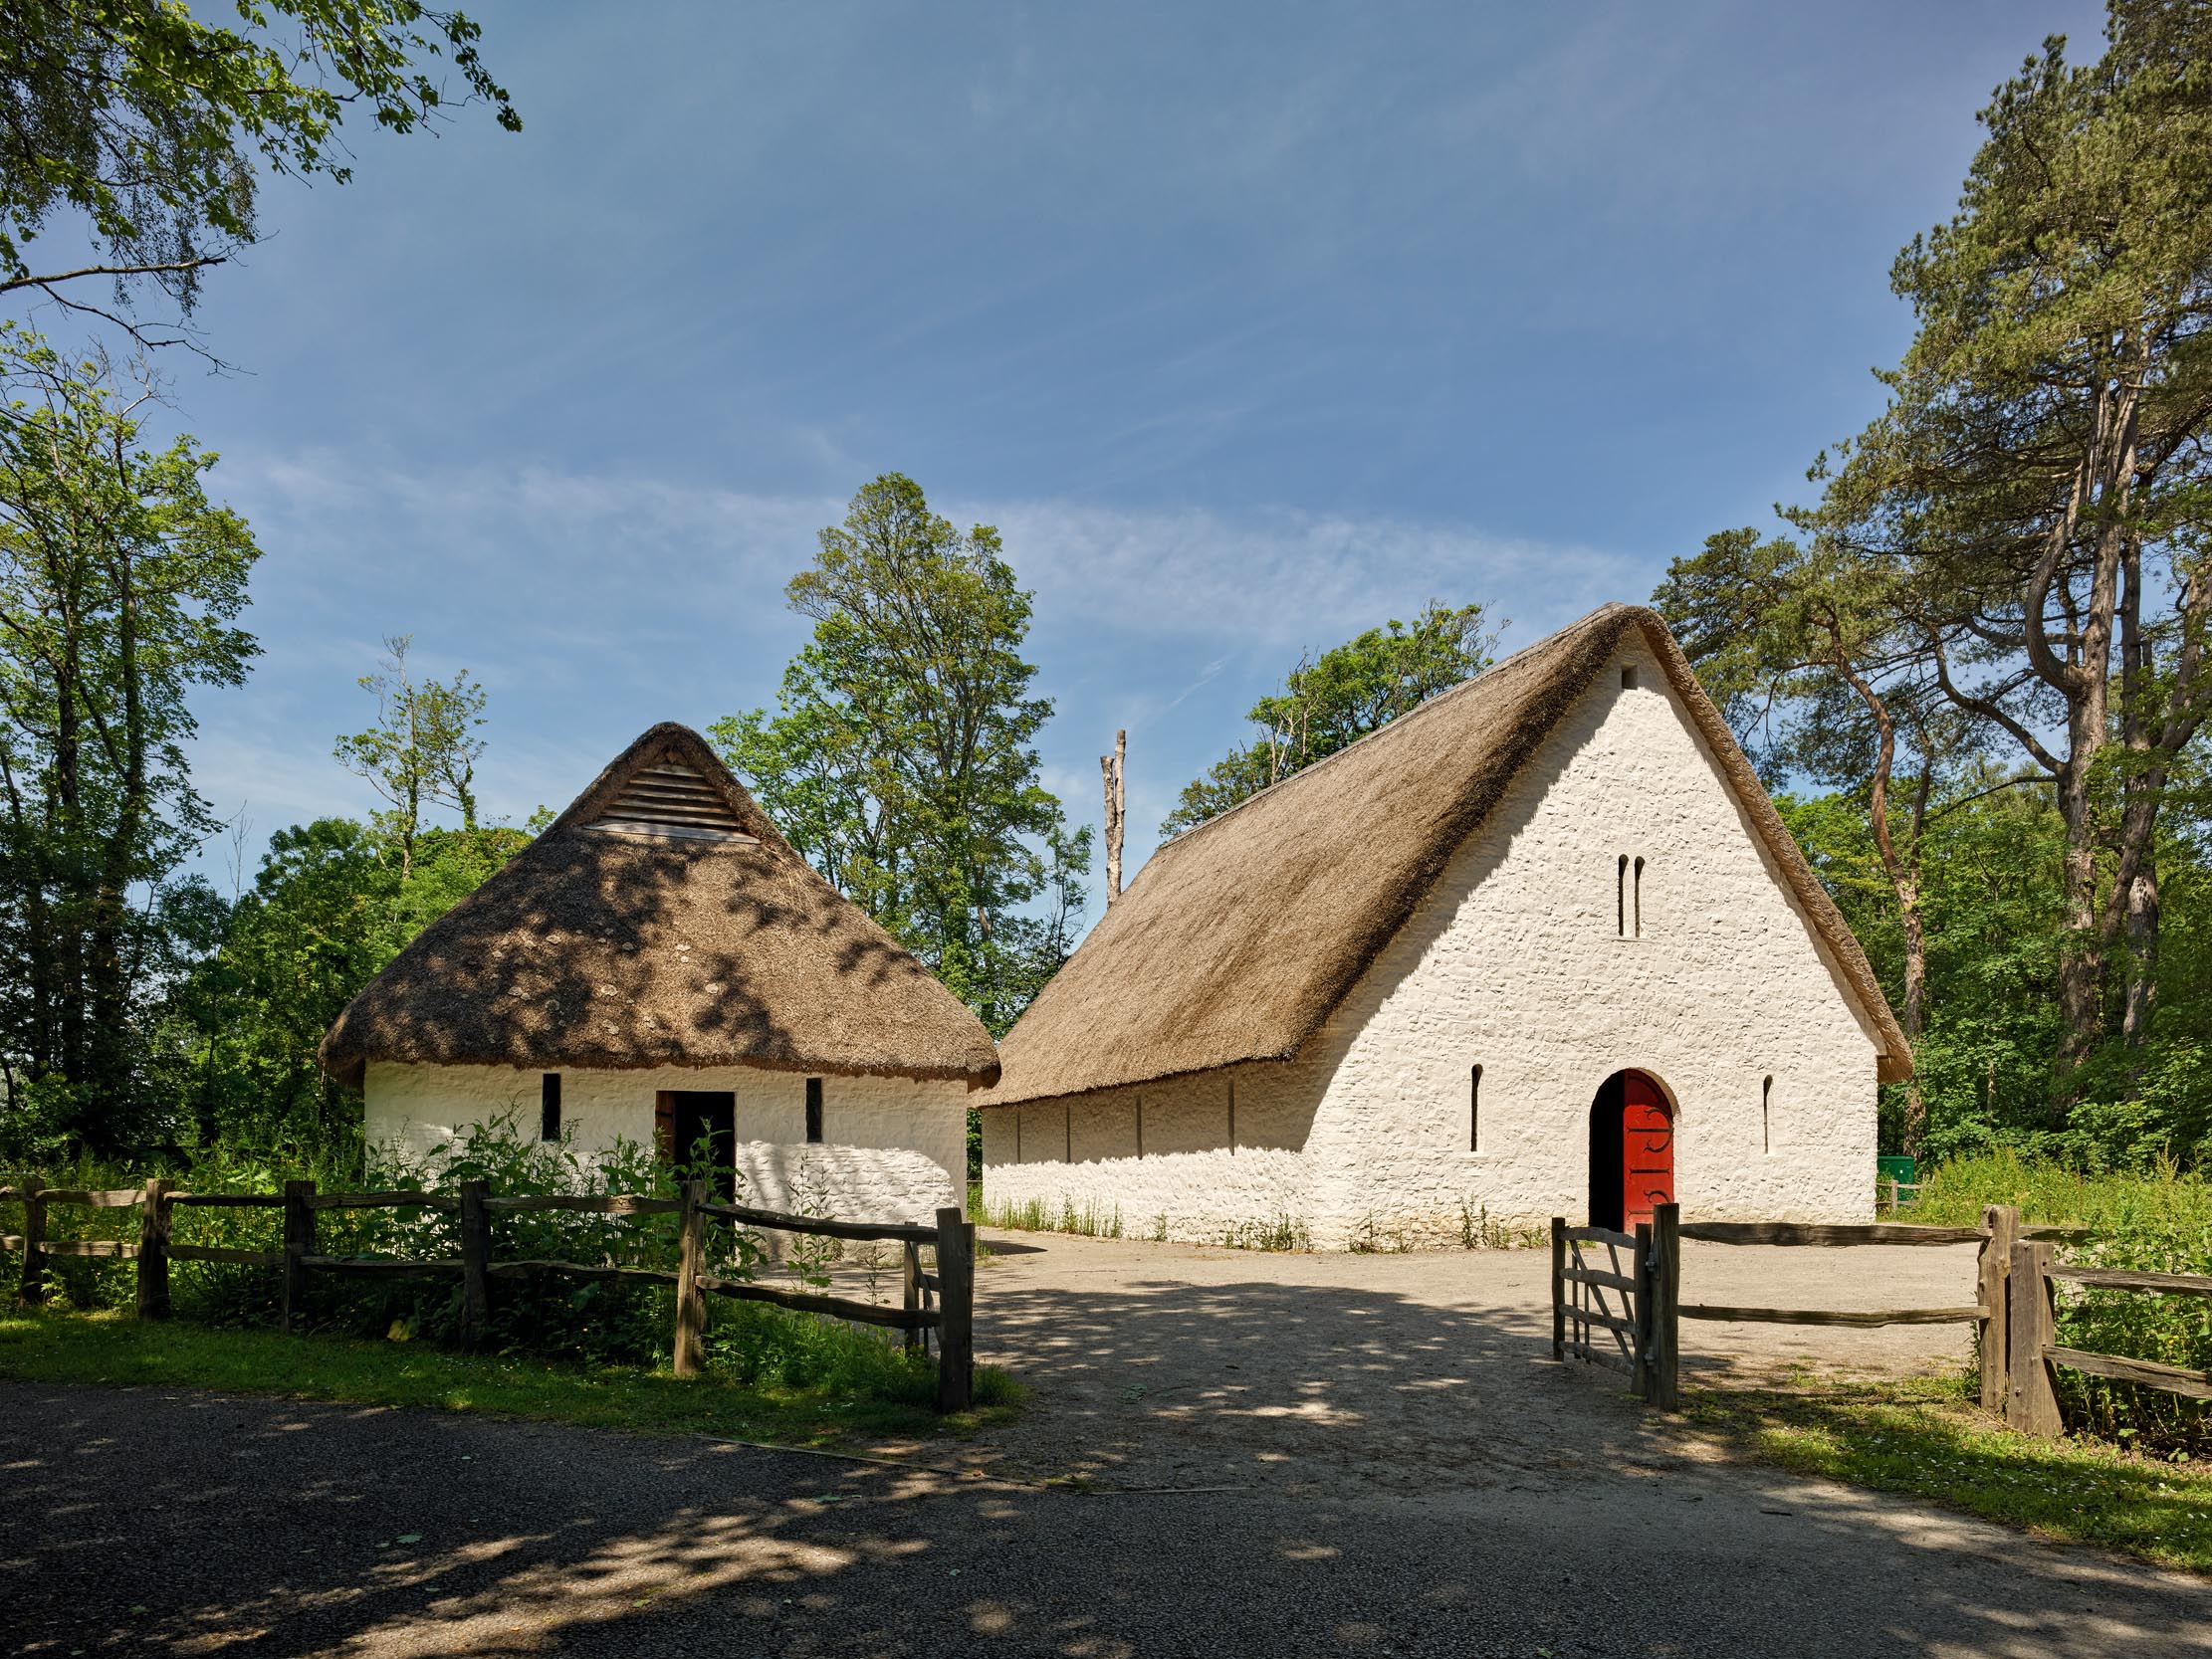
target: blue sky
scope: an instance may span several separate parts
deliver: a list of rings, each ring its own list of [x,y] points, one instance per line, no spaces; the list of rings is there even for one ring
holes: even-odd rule
[[[1132,869],[1181,784],[1242,733],[1241,712],[1300,655],[1436,598],[1489,603],[1519,646],[1605,600],[1646,598],[1669,557],[1798,496],[1810,458],[1879,407],[1869,367],[1895,359],[1910,320],[1885,284],[1897,247],[1952,206],[1988,91],[2054,30],[2094,53],[2101,11],[2090,4],[1632,5],[594,6],[509,0],[470,7],[528,124],[508,136],[477,111],[429,139],[357,133],[355,183],[266,190],[267,242],[210,281],[201,322],[237,375],[173,360],[178,421],[223,453],[216,488],[254,521],[264,549],[251,620],[267,650],[248,689],[202,699],[196,775],[220,812],[245,812],[255,845],[284,823],[372,803],[330,756],[333,734],[363,725],[380,635],[411,630],[426,668],[469,668],[491,693],[486,802],[513,818],[566,799],[653,720],[696,723],[766,702],[803,632],[780,588],[865,479],[905,470],[956,519],[996,522],[1037,611],[1030,652],[1059,711],[1044,739],[1046,777],[1080,820],[1098,817],[1096,755],[1128,726]]]

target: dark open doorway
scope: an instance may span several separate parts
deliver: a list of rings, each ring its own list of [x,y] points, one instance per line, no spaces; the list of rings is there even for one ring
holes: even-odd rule
[[[1672,1108],[1656,1080],[1641,1071],[1625,1070],[1606,1079],[1595,1096],[1589,1116],[1589,1224],[1621,1231],[1632,1231],[1638,1222],[1651,1220],[1655,1205],[1673,1201]]]
[[[656,1093],[656,1138],[661,1157],[675,1167],[679,1178],[705,1178],[719,1201],[735,1202],[735,1093],[710,1091],[663,1091]]]

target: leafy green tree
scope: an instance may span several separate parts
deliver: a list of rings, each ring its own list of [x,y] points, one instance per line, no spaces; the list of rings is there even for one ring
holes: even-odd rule
[[[0,377],[16,389],[0,418],[0,1053],[10,1104],[43,1118],[52,1134],[109,1146],[136,1136],[149,1112],[138,1016],[163,964],[163,894],[213,821],[190,781],[183,745],[197,727],[187,699],[196,688],[241,685],[258,647],[237,622],[258,550],[243,518],[208,500],[203,479],[215,460],[187,437],[154,451],[141,422],[151,391],[121,383],[103,361],[66,361],[28,330],[0,323]]]
[[[1925,1026],[1927,952],[1922,857],[1929,817],[1940,792],[1969,756],[1970,728],[1933,689],[1917,632],[1897,609],[1891,567],[1832,538],[1762,537],[1746,527],[1711,534],[1699,554],[1674,560],[1653,599],[1769,783],[1804,777],[1847,788],[1860,801],[1901,933],[1899,1026],[1915,1049]],[[1904,1151],[1920,1151],[1926,1105],[1917,1075],[1902,1086]]]
[[[448,681],[418,680],[406,662],[412,635],[387,637],[388,658],[356,683],[377,698],[377,721],[369,729],[338,738],[333,754],[348,770],[363,778],[389,804],[378,820],[399,852],[401,880],[410,877],[426,811],[445,805],[461,813],[463,830],[474,832],[478,826],[473,772],[486,744],[475,732],[484,725],[485,693],[462,669]]]
[[[2171,0],[2112,0],[2105,53],[2093,65],[2070,65],[2059,37],[1995,94],[1957,215],[1903,250],[1891,286],[1912,304],[1918,324],[1881,416],[1840,454],[1819,518],[1822,530],[1890,563],[1940,693],[2054,780],[2064,842],[2063,1064],[2078,1068],[2112,1028],[2132,1047],[2148,1039],[2157,983],[2159,808],[2212,704],[2205,652],[2212,583],[2207,557],[2212,471],[2212,11]]]
[[[1432,600],[1409,626],[1396,619],[1297,664],[1278,693],[1260,699],[1247,714],[1261,735],[1230,753],[1182,790],[1176,807],[1161,824],[1161,835],[1172,836],[1212,818],[1314,761],[1321,759],[1489,666],[1497,639],[1481,604],[1451,608]]]
[[[839,891],[859,902],[997,1031],[1004,1030],[1066,956],[1089,863],[1090,829],[1068,830],[1059,801],[1039,784],[1035,739],[1053,706],[1031,690],[1036,670],[1019,654],[1031,619],[1031,596],[1017,586],[995,529],[981,524],[964,532],[930,511],[921,487],[901,474],[883,474],[855,495],[844,522],[821,530],[816,560],[787,585],[791,607],[814,621],[812,637],[785,672],[775,713],[760,709],[715,723],[712,737],[791,841]]]
[[[461,83],[460,102],[488,102],[504,128],[520,130],[520,118],[478,55],[479,27],[464,14],[401,0],[240,0],[235,28],[217,23],[210,8],[147,0],[10,0],[0,35],[0,293],[34,289],[78,311],[98,309],[70,295],[88,282],[108,281],[126,305],[131,288],[150,283],[189,312],[203,272],[256,239],[259,174],[345,182],[352,168],[340,124],[348,110],[362,111],[377,126],[403,134],[427,123],[451,103],[432,66],[448,54]],[[31,245],[59,213],[81,219],[98,251],[90,264],[33,266]]]
[[[421,832],[410,872],[400,873],[388,827],[328,817],[274,835],[252,888],[228,911],[214,949],[176,980],[164,1023],[177,1053],[178,1097],[202,1146],[342,1146],[358,1141],[358,1098],[327,1077],[315,1059],[319,1043],[336,1014],[418,932],[477,887],[530,839],[526,832],[502,825],[481,829],[432,828]]]

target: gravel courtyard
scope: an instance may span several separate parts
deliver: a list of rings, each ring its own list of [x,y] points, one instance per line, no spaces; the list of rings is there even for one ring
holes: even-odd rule
[[[1036,1390],[1022,1418],[971,1441],[888,1448],[890,1463],[413,1412],[140,1389],[0,1384],[0,1655],[332,1655],[354,1659],[553,1654],[680,1659],[715,1651],[902,1659],[1003,1654],[1085,1659],[1285,1654],[1589,1659],[1635,1656],[2068,1659],[2212,1653],[2212,1584],[1885,1498],[1712,1456],[1626,1400],[1612,1375],[1550,1362],[1542,1253],[1281,1258],[1120,1242],[1009,1236],[980,1277],[980,1343]],[[1955,1301],[1970,1251],[1723,1252],[1692,1248],[1684,1278],[1714,1300],[1822,1303]],[[1821,1350],[1857,1367],[1914,1368],[1960,1361],[1962,1335],[1704,1328],[1690,1346],[1699,1369],[1764,1375]]]
[[[1394,1255],[1286,1254],[994,1231],[978,1288],[978,1351],[1032,1384],[1033,1408],[985,1442],[1005,1467],[1038,1477],[1077,1475],[1114,1486],[1235,1485],[1307,1493],[1558,1488],[1562,1483],[1671,1467],[1700,1454],[1623,1397],[1624,1379],[1600,1367],[1551,1361],[1548,1250],[1460,1251]],[[1965,1304],[1974,1300],[1974,1247],[1747,1248],[1687,1242],[1682,1249],[1685,1301],[1814,1308]],[[1843,1329],[1683,1322],[1684,1381],[1772,1377],[1802,1363],[1888,1373],[1964,1366],[1972,1352],[1967,1326]]]

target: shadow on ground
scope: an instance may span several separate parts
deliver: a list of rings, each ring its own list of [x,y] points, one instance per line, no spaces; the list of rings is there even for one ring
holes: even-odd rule
[[[375,1659],[455,1654],[1064,1655],[2161,1655],[2212,1651],[2212,1591],[2197,1581],[2053,1546],[1880,1496],[1684,1455],[1678,1429],[1631,1404],[1612,1377],[1550,1362],[1548,1319],[1469,1290],[1455,1306],[1392,1290],[1390,1265],[1305,1264],[1285,1283],[1263,1263],[1201,1264],[1216,1284],[1145,1275],[1101,1254],[1101,1273],[1036,1284],[995,1267],[981,1303],[986,1355],[1013,1362],[1037,1394],[1020,1422],[969,1444],[933,1444],[915,1455],[1032,1477],[1085,1476],[1092,1489],[455,1416],[117,1389],[0,1386],[0,1654],[340,1654]]]

